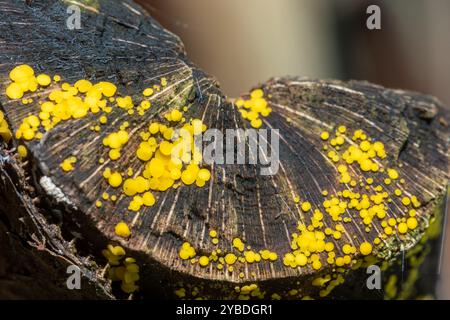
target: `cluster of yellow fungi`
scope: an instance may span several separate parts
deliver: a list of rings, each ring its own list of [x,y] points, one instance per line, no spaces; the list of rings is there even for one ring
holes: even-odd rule
[[[110,266],[108,270],[108,278],[113,281],[121,281],[121,289],[126,293],[132,293],[140,289],[136,283],[139,279],[139,267],[136,263],[135,259],[131,257],[127,257],[124,248],[118,245],[116,246],[109,244],[106,249],[102,251],[103,256],[107,259]]]
[[[149,123],[148,129],[139,134],[142,141],[136,151],[136,157],[144,163],[144,169],[141,175],[125,179],[126,174],[106,168],[103,174],[109,185],[114,188],[123,187],[122,194],[132,198],[129,209],[133,211],[138,211],[142,205],[151,206],[156,202],[151,191],[164,191],[172,187],[176,188],[182,183],[186,185],[194,184],[199,187],[203,187],[210,178],[210,173],[208,169],[200,167],[202,156],[197,147],[192,145],[195,136],[200,134],[207,129],[206,125],[199,119],[186,120],[183,113],[185,107],[168,111],[164,116],[166,123],[156,122]],[[102,114],[98,120],[100,124],[91,128],[96,131],[108,122],[107,114],[112,112],[114,104],[131,115],[136,111],[141,115],[151,107],[151,102],[146,99],[167,85],[167,78],[161,78],[160,83],[149,88],[145,88],[142,93],[144,98],[137,107],[130,96],[115,96],[118,88],[112,83],[103,81],[95,84],[85,79],[78,80],[72,85],[68,83],[63,83],[55,89],[50,90],[46,101],[39,101],[40,109],[37,115],[30,115],[24,118],[15,134],[16,138],[28,141],[35,139],[41,139],[44,133],[50,130],[62,121],[82,118],[90,114]],[[34,92],[41,86],[45,87],[51,85],[51,77],[45,74],[41,74],[35,77],[33,69],[27,65],[21,65],[14,68],[9,75],[12,81],[5,92],[10,99],[20,99],[27,91]],[[121,149],[126,145],[130,138],[128,131],[129,122],[125,121],[116,132],[111,133],[103,139],[103,145],[109,149],[108,155],[111,161],[118,160],[121,156]],[[61,170],[68,172],[74,170],[75,157],[70,157],[61,162]],[[61,77],[55,76],[53,81],[60,81]],[[2,127],[8,128],[6,122],[2,121]],[[99,162],[104,163],[105,159],[100,158]],[[128,177],[132,168],[127,169]],[[5,130],[5,137],[10,131]],[[102,200],[111,198],[107,195]]]
[[[197,256],[197,253],[194,247],[188,242],[183,243],[179,250],[179,257],[183,260],[189,260],[191,264],[197,264],[202,267],[206,267],[212,263],[215,263],[218,270],[226,269],[230,273],[234,272],[234,265],[238,262],[242,264],[245,263],[258,263],[262,261],[275,261],[279,258],[276,253],[266,249],[257,251],[252,250],[250,246],[245,246],[244,242],[239,238],[235,237],[232,242],[232,245],[235,252],[226,252],[220,249],[213,250],[211,254],[207,256],[208,255]],[[218,246],[219,242],[218,235],[216,230],[210,230],[209,235],[213,244]],[[244,278],[245,274],[241,272],[239,275],[240,278]]]
[[[298,196],[294,196],[294,202],[299,204],[303,213],[311,213],[311,224],[299,223],[298,232],[292,234],[291,252],[285,254],[283,258],[284,265],[294,268],[309,265],[316,270],[321,269],[324,265],[340,267],[347,265],[355,265],[360,262],[356,259],[356,255],[367,256],[372,254],[375,246],[380,245],[392,235],[403,236],[409,231],[416,229],[418,225],[415,208],[419,207],[420,203],[414,195],[399,197],[407,191],[403,190],[404,179],[400,179],[398,171],[393,168],[384,169],[381,163],[387,156],[384,144],[380,141],[374,141],[360,129],[355,130],[352,135],[346,136],[347,128],[343,125],[338,126],[333,136],[327,131],[320,132],[320,139],[326,142],[323,149],[327,152],[326,156],[331,165],[335,167],[338,178],[337,183],[343,185],[343,189],[330,196],[327,190],[321,192],[325,200],[314,209],[308,201],[302,202]],[[354,238],[346,229],[345,225],[354,222],[369,233],[376,225],[380,225],[383,232],[374,237],[373,241],[366,241],[359,244],[355,243]],[[388,205],[393,202],[392,196],[400,198],[397,202],[402,204],[404,213],[397,218],[387,218]],[[334,223],[329,226],[325,225],[324,219],[326,213]],[[375,180],[384,182],[374,186]],[[398,180],[398,186],[393,190],[392,184],[396,184]],[[369,173],[374,177],[366,177]]]
[[[338,177],[336,183],[343,188],[335,194],[329,194],[328,190],[322,190],[323,202],[311,204],[308,200],[302,201],[298,195],[293,195],[293,202],[303,214],[307,214],[311,223],[299,222],[296,232],[292,233],[291,250],[283,255],[282,262],[288,268],[309,268],[320,270],[326,265],[339,268],[345,265],[354,266],[361,263],[357,256],[370,257],[377,245],[382,245],[390,237],[395,236],[401,239],[418,226],[416,209],[421,205],[417,197],[407,192],[396,168],[384,168],[383,161],[388,155],[383,143],[372,139],[360,128],[349,134],[346,127],[340,124],[333,133],[324,130],[318,134],[328,161],[335,169]],[[210,170],[201,167],[202,155],[193,143],[195,137],[208,129],[200,119],[186,119],[184,115],[187,107],[171,109],[163,115],[165,122],[150,122],[146,130],[139,133],[141,141],[134,155],[143,163],[142,173],[136,175],[130,167],[124,173],[106,167],[102,174],[109,187],[122,190],[120,195],[131,198],[128,209],[134,212],[155,205],[154,191],[161,192],[184,185],[204,186],[210,179]],[[131,115],[137,112],[141,116],[152,106],[149,97],[167,85],[167,78],[162,78],[159,83],[142,91],[143,100],[137,105],[130,96],[116,96],[117,88],[113,83],[107,82],[92,83],[82,78],[73,84],[66,83],[58,84],[61,79],[57,74],[53,79],[54,89],[50,90],[46,101],[40,101],[38,113],[26,116],[15,134],[15,138],[27,141],[41,139],[44,133],[50,130],[62,121],[82,118],[89,115],[100,114],[97,125],[92,126],[91,130],[100,131],[102,126],[108,123],[107,114],[111,113],[114,105]],[[242,265],[262,262],[273,263],[279,259],[278,254],[268,249],[254,250],[237,237],[233,239],[227,250],[219,248],[219,239],[217,230],[210,230],[209,235],[213,244],[218,246],[211,254],[198,256],[194,247],[188,242],[183,243],[179,250],[179,257],[203,268],[213,265],[219,270],[233,273],[238,263]],[[45,74],[36,75],[29,65],[19,65],[10,72],[11,82],[5,92],[10,99],[22,99],[23,104],[32,103],[32,99],[23,98],[24,94],[52,85],[52,78]],[[103,253],[112,267],[109,271],[110,279],[122,281],[122,289],[128,293],[137,290],[138,268],[133,258],[124,258],[125,252],[122,247],[110,245]],[[262,119],[272,112],[261,88],[251,91],[249,99],[239,98],[235,103],[241,115],[255,128],[261,127]],[[118,129],[103,138],[103,146],[108,149],[109,161],[120,160],[122,150],[130,140],[129,121],[124,121]],[[370,240],[357,244],[344,226],[350,223],[360,225],[368,234],[375,227],[379,225],[383,231]],[[336,286],[344,281],[341,275],[331,274],[314,280],[313,285],[324,287],[319,295],[325,296]],[[236,289],[242,297],[262,296],[256,284]],[[4,115],[0,111],[0,136],[7,141],[12,137]],[[115,227],[116,236],[127,238],[131,237],[131,230],[122,220]],[[60,167],[65,173],[75,169],[77,159],[73,156],[62,161]],[[404,210],[387,219],[389,204],[394,202]],[[116,201],[118,196],[103,192],[102,200]],[[25,146],[19,146],[18,152],[24,158],[27,153]],[[100,199],[94,204],[99,208],[103,205]],[[185,293],[180,288],[177,293],[181,298]],[[103,164],[106,159],[100,158],[98,163]],[[327,225],[326,221],[333,221],[332,225]],[[244,278],[245,274],[240,272],[239,277]]]
[[[149,123],[147,129],[139,133],[140,143],[134,156],[141,161],[144,169],[138,174],[130,167],[124,172],[106,167],[102,173],[107,186],[119,192],[111,195],[105,190],[101,198],[95,201],[95,206],[101,209],[103,200],[117,201],[118,197],[130,197],[128,209],[135,212],[155,204],[155,191],[162,192],[172,188],[178,188],[181,184],[202,187],[211,179],[210,170],[201,167],[202,155],[199,149],[193,142],[196,136],[202,134],[208,127],[199,119],[186,119],[184,113],[189,109],[185,106],[171,109],[162,115],[163,122],[155,121]],[[164,77],[156,84],[143,90],[141,102],[136,103],[131,96],[118,96],[116,84],[104,81],[93,83],[86,79],[81,79],[72,84],[66,82],[60,83],[61,77],[56,75],[52,78],[46,74],[35,75],[33,68],[28,65],[19,65],[9,73],[11,82],[6,89],[6,95],[12,100],[21,99],[22,104],[32,103],[33,99],[23,97],[27,93],[34,93],[47,86],[45,100],[39,101],[38,108],[35,113],[26,116],[15,133],[15,138],[27,141],[38,140],[60,123],[89,116],[97,117],[96,123],[89,128],[98,133],[108,122],[108,116],[116,107],[124,110],[129,115],[137,114],[142,117],[152,105],[150,101],[155,92],[159,92],[168,85],[168,80]],[[109,160],[113,163],[121,158],[122,151],[130,140],[129,121],[124,121],[115,132],[108,134],[102,141],[103,146],[107,148]],[[61,162],[60,169],[64,172],[76,171],[77,157],[71,156]],[[131,230],[122,220],[115,227],[115,235],[128,239],[131,235]],[[8,142],[12,134],[1,112],[0,123],[0,136]],[[25,158],[28,152],[24,145],[19,145],[18,153]],[[105,164],[105,158],[99,158],[99,164]],[[131,286],[124,291],[130,291]]]
[[[319,132],[319,141],[325,142],[323,147],[326,159],[336,171],[337,183],[343,186],[334,194],[329,194],[328,190],[322,190],[323,202],[314,205],[307,201],[302,201],[298,195],[293,195],[293,200],[303,214],[309,214],[310,223],[299,222],[296,232],[292,233],[291,251],[283,255],[282,262],[286,267],[295,268],[309,267],[315,270],[328,269],[338,271],[313,280],[313,285],[323,287],[318,294],[323,297],[327,295],[338,285],[344,282],[344,278],[339,273],[344,271],[343,266],[347,265],[353,269],[375,262],[374,252],[378,246],[382,246],[392,237],[405,240],[408,232],[415,230],[418,226],[416,209],[422,205],[417,197],[407,192],[404,187],[405,181],[401,179],[398,170],[392,167],[384,168],[387,152],[383,143],[372,139],[361,128],[347,135],[348,129],[343,125],[339,125],[333,134],[327,131]],[[195,248],[188,242],[183,243],[179,252],[179,257],[205,268],[213,263],[218,270],[225,269],[228,273],[240,268],[244,265],[265,261],[270,263],[278,260],[277,254],[267,249],[254,251],[239,238],[235,238],[226,247],[232,246],[232,250],[219,248],[215,249],[208,255],[197,256]],[[355,242],[356,237],[346,229],[345,225],[350,223],[358,225],[369,234],[373,229],[383,231],[372,238],[360,243]],[[247,110],[253,111],[254,104],[247,101],[247,108],[241,98],[237,104],[243,116],[247,119]],[[402,210],[389,219],[387,213],[392,202]],[[264,96],[258,89],[252,92],[251,99],[259,99]],[[209,234],[214,244],[218,243],[216,230],[212,230]],[[245,278],[244,272],[240,272],[238,277]],[[333,221],[330,226],[324,221]],[[236,267],[237,262],[242,264]],[[330,217],[325,219],[325,214]],[[381,181],[376,185],[375,181]],[[276,294],[271,298],[277,298]]]

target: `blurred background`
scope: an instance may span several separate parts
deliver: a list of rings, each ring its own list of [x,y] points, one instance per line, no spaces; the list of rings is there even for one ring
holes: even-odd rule
[[[181,37],[191,59],[210,74],[218,78],[224,91],[231,96],[236,96],[272,76],[297,75],[319,78],[363,79],[391,87],[415,90],[435,95],[450,106],[450,0],[402,0],[376,1],[354,0],[212,0],[137,0],[166,27]],[[367,30],[366,25],[366,8],[373,3],[381,7],[381,30]]]
[[[314,78],[359,79],[366,80],[389,87],[413,90],[436,96],[446,104],[450,106],[450,0],[392,0],[386,1],[344,0],[191,0],[135,0],[142,5],[164,26],[181,37],[190,58],[207,72],[217,78],[226,94],[235,97],[273,76],[296,75]],[[446,236],[441,267],[441,279],[438,289],[438,298],[450,300],[450,236]],[[377,4],[381,9],[381,30],[370,30],[366,28],[367,6]]]

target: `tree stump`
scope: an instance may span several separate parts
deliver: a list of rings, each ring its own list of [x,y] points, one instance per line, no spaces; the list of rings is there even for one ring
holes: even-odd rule
[[[1,146],[0,247],[0,296],[28,298],[126,298],[106,277],[108,265],[101,251],[111,243],[124,247],[127,256],[135,258],[140,268],[139,290],[132,294],[137,297],[228,298],[409,298],[430,291],[417,284],[418,275],[435,267],[436,260],[423,258],[424,253],[438,254],[432,243],[438,239],[443,219],[441,207],[448,183],[449,111],[436,98],[408,91],[388,89],[362,81],[328,81],[299,78],[274,78],[259,86],[272,112],[262,118],[262,129],[279,129],[279,171],[274,175],[260,175],[262,164],[210,164],[211,179],[202,187],[182,184],[164,191],[154,191],[155,205],[142,207],[136,212],[130,209],[130,197],[108,183],[102,174],[106,168],[122,173],[125,180],[129,167],[136,178],[144,169],[144,162],[135,155],[144,132],[152,122],[163,122],[166,111],[182,107],[185,119],[200,119],[208,126],[226,134],[226,129],[250,129],[252,123],[243,118],[239,103],[224,96],[217,82],[189,61],[180,39],[162,27],[141,8],[131,1],[101,0],[69,1],[41,0],[27,5],[24,1],[8,0],[0,8],[2,27],[0,47],[1,108],[14,136],[25,118],[39,113],[41,102],[64,82],[72,84],[81,79],[110,82],[117,86],[117,96],[128,96],[139,103],[144,89],[153,86],[155,93],[148,98],[152,106],[141,115],[113,105],[106,124],[99,125],[101,112],[93,112],[82,118],[61,121],[39,139],[14,138]],[[19,99],[9,99],[5,94],[11,69],[22,64],[32,65],[35,72],[61,76],[63,81],[24,95],[34,101],[23,104]],[[344,189],[359,194],[376,195],[378,184],[386,194],[384,213],[365,224],[361,209],[343,208],[338,217],[328,213],[323,201],[343,197]],[[351,135],[358,130],[370,139],[383,143],[386,156],[373,161],[381,170],[364,170],[357,165],[343,162],[343,148],[361,143]],[[323,233],[332,250],[318,249],[294,254],[296,240],[313,223],[312,230]],[[117,160],[112,160],[102,141],[117,130],[123,121],[128,121],[129,139]],[[366,267],[378,263],[383,271],[384,294],[366,288]],[[67,268],[71,264],[83,269],[82,290],[70,290],[66,288]],[[69,30],[66,24],[67,6],[76,4],[81,8],[81,29]],[[122,220],[131,228],[131,238],[116,235],[115,226]],[[193,260],[179,257],[184,242],[196,251]],[[412,216],[419,224],[407,232],[401,232],[399,226]],[[73,170],[65,173],[60,164],[71,156],[77,159]],[[296,257],[300,253],[308,258],[303,267],[289,262],[289,253]],[[344,164],[355,183],[344,183],[338,164]],[[339,149],[329,143],[334,136],[346,138]],[[29,153],[25,161],[16,151],[19,145],[25,145]],[[117,201],[103,200],[103,193],[117,196]],[[225,254],[233,254],[237,261],[229,264]],[[330,139],[320,139],[323,131],[330,132]],[[393,167],[399,178],[387,175]],[[203,266],[199,258],[203,256],[209,259]],[[321,213],[322,219],[314,218],[315,210]],[[415,196],[413,203],[402,203]],[[369,253],[362,244],[370,244]],[[400,285],[399,276],[407,280]],[[332,150],[339,159],[334,161]],[[349,260],[342,264],[337,259]]]

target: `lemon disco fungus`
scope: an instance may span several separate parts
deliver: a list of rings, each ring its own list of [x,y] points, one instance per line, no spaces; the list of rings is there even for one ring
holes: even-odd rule
[[[250,121],[250,125],[254,128],[260,128],[262,124],[262,121],[260,117],[267,117],[271,113],[272,109],[269,107],[267,102],[264,97],[264,93],[262,89],[254,89],[250,94],[250,99],[240,98],[236,100],[235,104],[244,119]]]
[[[74,164],[75,164],[77,160],[76,157],[72,157],[74,156],[67,158],[62,162],[60,166],[63,171],[68,172],[73,170],[74,168]]]
[[[125,222],[121,221],[123,222],[119,222],[115,227],[115,232],[118,236],[126,238],[130,236],[131,234],[131,232],[128,226]]]

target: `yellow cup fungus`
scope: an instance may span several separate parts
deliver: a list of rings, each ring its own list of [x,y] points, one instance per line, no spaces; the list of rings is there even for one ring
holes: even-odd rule
[[[115,227],[115,233],[116,235],[121,237],[126,238],[130,237],[131,233],[131,232],[128,226],[125,222],[121,221]]]

